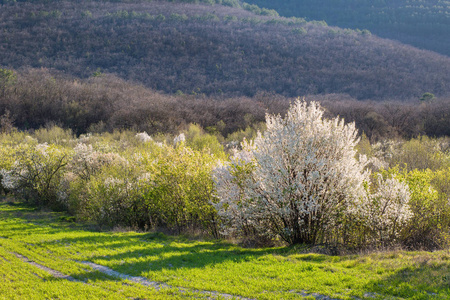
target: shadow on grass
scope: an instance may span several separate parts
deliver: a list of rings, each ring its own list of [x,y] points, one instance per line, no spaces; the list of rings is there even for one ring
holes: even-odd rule
[[[60,229],[61,227],[95,232],[100,231],[98,226],[92,223],[75,223],[75,218],[67,213],[53,211],[46,208],[40,208],[24,202],[6,201],[0,201],[0,218],[6,219],[7,218],[17,218],[21,219],[25,222],[40,225],[44,225]]]
[[[411,258],[412,262],[401,267],[392,272],[385,277],[381,275],[382,279],[376,280],[365,286],[365,289],[372,298],[385,299],[391,297],[398,297],[404,299],[450,299],[450,262],[448,259],[449,256],[444,253],[439,254],[423,252]],[[410,255],[406,252],[406,256]]]
[[[118,233],[102,232],[88,229],[82,225],[61,222],[60,219],[64,214],[40,210],[23,203],[0,203],[0,219],[17,218],[25,222],[4,224],[5,237],[22,236],[26,230],[34,234],[45,234],[54,235],[54,237],[40,242],[34,242],[33,246],[44,249],[62,249],[73,244],[77,244],[77,249],[86,260],[101,262],[119,261],[142,258],[144,264],[134,263],[126,264],[134,269],[139,269],[144,272],[143,265],[147,266],[147,270],[160,270],[168,268],[200,268],[230,260],[237,262],[253,259],[258,256],[276,252],[280,254],[285,251],[279,248],[273,249],[242,249],[234,245],[220,241],[201,242],[181,237],[167,236],[160,233],[140,233],[132,232]],[[105,256],[93,255],[94,250],[103,250],[114,254]],[[63,237],[69,231],[80,232],[81,236]],[[148,268],[150,262],[153,264]]]
[[[165,269],[194,268],[202,268],[209,265],[219,264],[227,261],[240,262],[253,260],[260,256],[278,252],[283,252],[282,249],[242,249],[234,245],[218,241],[210,242],[205,242],[193,241],[176,237],[166,236],[157,233],[149,234],[128,233],[123,235],[102,236],[70,238],[65,238],[58,241],[58,244],[71,244],[75,243],[80,247],[86,249],[86,253],[89,249],[99,249],[103,248],[114,253],[114,254],[86,256],[87,260],[112,267],[119,270],[125,267],[129,270],[135,270],[129,275],[139,275],[144,271],[159,271]],[[125,266],[122,266],[122,261],[126,262]],[[41,246],[46,247],[43,243]]]
[[[198,269],[228,262],[236,263],[253,262],[266,255],[275,255],[284,260],[287,256],[291,260],[320,264],[332,260],[330,256],[322,254],[312,254],[304,253],[309,248],[301,246],[270,248],[244,248],[222,241],[198,241],[180,237],[167,236],[161,233],[143,233],[129,232],[119,233],[103,232],[87,229],[82,225],[62,223],[59,218],[65,214],[39,211],[25,204],[8,204],[0,203],[0,217],[8,216],[19,218],[32,224],[25,228],[34,234],[53,234],[54,236],[46,240],[35,242],[34,246],[59,253],[60,251],[65,252],[70,245],[76,245],[77,254],[71,257],[77,260],[86,260],[108,266],[117,271],[135,276],[139,276],[146,272],[166,270],[189,269]],[[13,224],[5,226],[5,231],[10,233],[10,236],[23,234],[24,226]],[[258,264],[273,264],[270,258],[261,260]],[[42,227],[32,225],[36,220],[40,221],[38,225],[46,225]],[[70,238],[63,235],[71,231]],[[340,261],[348,259],[341,256]],[[80,232],[80,236],[76,236],[76,232]],[[103,255],[97,254],[102,252],[107,254]]]

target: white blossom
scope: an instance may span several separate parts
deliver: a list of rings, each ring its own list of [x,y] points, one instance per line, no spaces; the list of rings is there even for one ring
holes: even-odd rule
[[[48,157],[48,155],[47,150],[49,146],[47,142],[43,143],[36,145],[36,150],[43,155]]]
[[[79,136],[78,141],[81,143],[87,143],[91,140],[92,136],[92,133],[86,133],[88,134],[83,134]]]
[[[14,175],[12,171],[8,171],[4,169],[2,169],[0,170],[1,180],[1,185],[5,188],[11,190],[16,189],[19,184],[20,179],[19,177]]]
[[[185,142],[186,138],[184,133],[182,133],[180,134],[174,138],[174,144],[179,144],[177,143]]]
[[[309,106],[303,101],[297,100],[290,108],[284,120],[281,116],[266,115],[267,130],[262,135],[260,132],[253,143],[243,142],[241,151],[236,152],[230,163],[216,168],[215,175],[219,202],[216,206],[220,215],[226,218],[229,222],[234,223],[238,220],[245,220],[245,224],[251,224],[255,230],[268,231],[274,235],[279,235],[289,243],[308,242],[314,243],[331,226],[352,206],[364,195],[364,182],[368,181],[369,172],[364,170],[368,159],[357,160],[355,148],[358,141],[354,124],[346,124],[338,118],[328,120],[323,118],[323,111],[319,104],[312,102]]]
[[[124,181],[125,180],[114,177],[109,177],[104,180],[104,184],[106,188],[115,188],[116,186],[120,186],[124,184]]]
[[[74,155],[70,164],[70,169],[76,174],[85,180],[89,179],[91,175],[97,173],[104,165],[117,164],[121,164],[126,165],[128,161],[116,153],[111,152],[109,153],[104,153],[97,151],[93,149],[92,145],[88,145],[80,143],[75,146],[74,151]]]
[[[137,178],[138,182],[142,182],[147,183],[151,181],[152,177],[151,173],[149,173],[147,172],[142,174]]]
[[[400,181],[393,177],[385,179],[380,175],[378,175],[377,182],[377,188],[375,192],[367,196],[368,198],[366,202],[361,206],[361,215],[367,219],[368,225],[371,229],[375,231],[376,236],[382,241],[395,239],[395,238],[413,216],[413,214],[409,206],[409,203],[411,196],[409,188],[407,184]]]
[[[147,143],[153,141],[153,139],[144,131],[145,132],[138,133],[135,135],[136,139],[140,141],[142,143]]]

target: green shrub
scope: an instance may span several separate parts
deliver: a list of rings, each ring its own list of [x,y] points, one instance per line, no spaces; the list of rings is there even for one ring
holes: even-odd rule
[[[38,141],[40,143],[46,143],[60,145],[66,145],[72,141],[73,141],[75,137],[71,129],[64,129],[57,126],[53,126],[49,128],[41,128],[35,131],[33,135]]]
[[[211,135],[204,132],[200,126],[194,124],[190,124],[188,129],[186,133],[186,145],[194,150],[201,151],[208,151],[218,159],[226,159],[226,154],[225,156],[224,147],[220,143],[217,136]]]
[[[418,248],[434,249],[442,247],[446,236],[450,227],[450,205],[448,195],[444,191],[447,184],[449,184],[444,182],[450,178],[449,173],[445,171],[439,172],[434,172],[429,169],[423,170],[416,169],[409,172],[404,171],[400,172],[398,168],[394,168],[384,172],[392,174],[400,180],[408,184],[411,194],[409,205],[413,215],[410,221],[406,226],[403,231],[402,241],[405,246],[417,249]]]
[[[201,150],[193,150],[182,142],[173,147],[149,140],[127,148],[111,148],[104,152],[95,149],[100,146],[80,144],[75,147],[73,158],[61,186],[63,200],[71,212],[77,214],[80,219],[92,220],[108,226],[117,225],[135,227],[143,229],[163,227],[180,233],[189,230],[195,230],[206,231],[217,236],[215,212],[211,203],[213,199],[212,193],[213,185],[210,173],[216,159],[215,155],[211,155],[209,148],[204,146]],[[109,135],[106,139],[113,137]]]
[[[153,216],[152,219],[160,225],[175,229],[179,232],[189,229],[202,228],[217,236],[216,219],[216,214],[211,202],[214,200],[213,195],[213,182],[211,178],[211,171],[215,164],[215,158],[209,154],[209,151],[197,151],[185,146],[182,144],[174,148],[170,147],[166,147],[163,152],[159,153],[155,160],[150,164],[146,166],[146,170],[151,176],[152,188],[147,191],[144,200]]]

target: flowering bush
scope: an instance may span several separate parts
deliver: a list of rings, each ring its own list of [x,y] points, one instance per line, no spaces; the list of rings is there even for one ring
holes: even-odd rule
[[[146,184],[138,177],[139,173],[132,164],[122,166],[111,165],[100,173],[90,178],[85,187],[86,191],[81,193],[79,214],[85,218],[97,221],[99,224],[111,226],[116,225],[143,227],[141,217],[145,212],[142,208],[141,202],[142,196],[141,189],[146,186],[142,186]]]
[[[30,136],[20,132],[0,135],[0,179],[2,191],[10,191],[34,204],[65,209],[79,218],[91,220],[110,226],[118,225],[145,228],[163,228],[179,232],[208,232],[218,238],[220,229],[223,234],[244,237],[253,244],[262,244],[279,238],[289,243],[342,243],[353,246],[383,246],[398,243],[414,248],[436,248],[444,245],[450,235],[450,169],[446,167],[433,171],[429,169],[409,171],[405,168],[396,167],[385,170],[386,164],[378,164],[377,160],[393,163],[388,154],[395,158],[407,150],[400,144],[385,143],[374,147],[365,144],[366,153],[375,155],[369,161],[363,156],[357,157],[355,146],[358,140],[353,124],[346,125],[339,119],[325,120],[319,104],[298,101],[293,104],[284,119],[279,116],[266,115],[266,132],[258,133],[253,141],[243,141],[240,150],[235,149],[229,160],[216,137],[203,132],[199,126],[193,125],[173,143],[171,138],[156,135],[157,143],[146,134],[127,131],[71,137],[70,132],[57,129],[39,131],[37,135]],[[443,162],[448,160],[448,154],[438,149],[435,156]],[[408,153],[414,153],[416,143],[409,143]],[[382,171],[372,176],[369,168]],[[38,143],[48,139],[54,144]]]
[[[73,155],[59,187],[58,197],[60,202],[65,204],[68,209],[82,219],[92,220],[108,226],[117,225],[145,228],[163,227],[181,232],[190,229],[206,230],[217,236],[216,214],[211,203],[213,185],[210,173],[217,160],[208,149],[197,151],[185,146],[183,142],[173,146],[155,142],[151,140],[121,149],[111,141],[102,141],[93,145],[80,143],[75,146]],[[125,141],[120,138],[119,145]]]
[[[15,182],[16,182],[15,178],[10,175],[10,171],[14,163],[13,157],[15,152],[14,147],[7,145],[1,145],[0,148],[0,194],[3,192],[7,193],[15,187]]]
[[[247,196],[247,187],[253,184],[251,175],[254,170],[255,166],[252,153],[247,150],[252,147],[244,140],[243,145],[246,145],[242,151],[236,151],[231,158],[230,162],[218,164],[213,171],[213,177],[215,182],[216,192],[220,199],[214,206],[217,211],[218,215],[223,221],[221,228],[224,235],[237,235],[241,232],[247,236],[257,234],[261,235],[262,229],[259,223],[255,222],[249,217],[251,214],[251,201]]]
[[[174,144],[176,145],[180,143],[185,142],[186,138],[185,139],[185,135],[186,134],[182,133],[180,134],[174,138]]]
[[[398,240],[400,234],[406,227],[413,216],[409,204],[411,197],[409,186],[393,177],[385,179],[381,174],[377,174],[376,189],[373,193],[368,193],[367,198],[360,207],[360,214],[364,217],[367,222],[368,227],[371,231],[371,239],[372,244],[385,244]]]
[[[143,131],[145,132],[138,133],[135,135],[136,139],[143,143],[147,143],[153,141],[153,140],[147,133],[147,132]]]
[[[329,120],[323,118],[323,111],[319,105],[313,102],[309,105],[298,99],[290,108],[284,119],[279,116],[266,115],[267,130],[263,134],[259,133],[254,143],[246,143],[242,145],[243,150],[227,165],[216,170],[215,175],[219,200],[217,206],[219,213],[228,222],[235,223],[236,229],[247,223],[255,231],[263,235],[278,236],[290,244],[303,243],[315,243],[326,239],[332,228],[340,227],[346,220],[347,213],[351,207],[355,206],[364,194],[363,182],[368,181],[368,172],[364,171],[365,159],[357,160],[355,148],[358,141],[354,124],[346,124],[338,118]],[[243,224],[236,225],[236,220],[245,220]]]
[[[56,145],[25,143],[14,147],[14,162],[10,170],[2,172],[4,177],[1,184],[7,184],[8,188],[19,192],[26,200],[39,205],[59,206],[57,194],[59,185],[65,168],[72,156],[72,152],[68,149]]]
[[[103,166],[114,164],[126,164],[126,160],[125,160],[119,155],[115,153],[104,153],[93,149],[92,145],[88,145],[83,143],[80,143],[75,146],[74,150],[74,154],[69,166],[69,170],[87,182],[91,176],[94,175],[101,170]]]

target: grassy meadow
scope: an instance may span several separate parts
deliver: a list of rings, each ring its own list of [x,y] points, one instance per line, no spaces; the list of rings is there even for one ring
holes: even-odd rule
[[[0,209],[0,299],[140,299],[221,298],[220,294],[208,295],[199,291],[212,291],[255,299],[313,299],[319,295],[340,299],[450,299],[450,251],[421,252],[394,251],[353,255],[333,256],[311,253],[301,246],[251,249],[239,247],[231,243],[217,240],[197,240],[179,236],[175,237],[157,233],[126,231],[96,231],[86,225],[76,225],[64,214],[38,210],[20,203],[2,202]],[[108,267],[118,272],[168,284],[171,288],[156,289],[103,274],[81,263],[87,261]],[[79,281],[56,278],[49,273],[17,257],[17,253],[38,264],[70,276]]]

